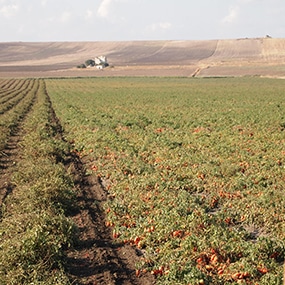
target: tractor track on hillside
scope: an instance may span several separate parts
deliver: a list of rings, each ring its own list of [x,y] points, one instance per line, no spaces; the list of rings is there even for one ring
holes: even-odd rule
[[[92,175],[86,175],[85,163],[84,159],[81,159],[76,152],[71,152],[65,162],[67,171],[72,175],[76,189],[78,210],[70,216],[78,228],[78,241],[73,248],[67,251],[67,258],[66,269],[74,285],[80,285],[150,285],[155,284],[154,277],[148,272],[137,278],[135,264],[139,262],[142,254],[129,245],[122,244],[113,239],[111,229],[106,226],[105,213],[103,209],[103,204],[107,198],[107,193],[96,176]],[[51,119],[56,125],[57,132],[65,142],[63,129],[52,106],[52,102],[46,89],[44,89],[50,105]]]

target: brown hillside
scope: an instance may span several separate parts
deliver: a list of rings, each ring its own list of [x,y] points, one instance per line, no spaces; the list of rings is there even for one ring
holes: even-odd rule
[[[199,76],[221,76],[244,75],[285,76],[285,39],[257,38],[255,39],[219,40],[197,41],[141,41],[119,42],[61,42],[39,43],[0,43],[0,76],[31,76],[35,75],[48,76],[91,76],[102,75],[102,71],[94,70],[79,70],[74,67],[89,59],[101,55],[107,56],[109,62],[114,68],[104,69],[104,75],[136,75]]]

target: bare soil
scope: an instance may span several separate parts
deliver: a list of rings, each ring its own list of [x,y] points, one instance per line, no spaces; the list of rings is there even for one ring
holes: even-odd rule
[[[144,41],[110,42],[62,42],[40,43],[0,43],[0,77],[75,77],[104,76],[179,76],[190,77],[194,75],[199,77],[208,76],[262,76],[285,77],[284,67],[285,63],[285,39],[260,38],[244,39],[191,41]],[[77,69],[76,67],[86,61],[100,55],[106,56],[111,67],[104,70],[90,69]]]
[[[79,229],[79,240],[73,250],[68,251],[68,270],[71,278],[75,280],[75,284],[86,285],[92,284],[109,285],[148,285],[155,284],[155,279],[149,272],[136,277],[136,271],[135,264],[139,262],[143,253],[130,246],[119,242],[112,238],[112,233],[110,228],[106,227],[105,222],[105,214],[102,205],[107,198],[107,193],[100,184],[97,178],[93,176],[86,176],[84,173],[84,165],[77,157],[73,157],[74,173],[77,178],[79,211],[73,217],[74,222],[76,223]]]

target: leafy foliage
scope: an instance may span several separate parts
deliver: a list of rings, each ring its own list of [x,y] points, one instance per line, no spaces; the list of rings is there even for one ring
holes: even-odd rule
[[[87,66],[95,66],[95,61],[91,59],[87,60],[85,62],[86,67]]]

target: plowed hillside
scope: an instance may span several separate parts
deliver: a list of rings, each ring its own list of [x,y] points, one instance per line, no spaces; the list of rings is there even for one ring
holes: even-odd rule
[[[261,58],[262,58],[262,53],[263,39],[242,39],[238,40],[219,40],[215,51],[212,58],[213,61],[220,59],[222,60],[237,59],[248,59],[255,60]]]
[[[123,65],[128,64],[141,64],[145,65],[156,64],[187,64],[211,57],[214,53],[216,49],[217,41],[140,41],[136,42],[109,42],[57,43],[0,43],[0,66],[7,65],[11,66],[18,65],[66,65],[72,67],[76,64],[99,55],[106,55],[113,64]]]
[[[32,43],[19,42],[15,43],[0,43],[0,76],[23,75],[34,75],[39,73],[43,76],[69,76],[78,75],[96,76],[100,71],[94,69],[80,70],[74,68],[88,59],[101,55],[107,56],[109,62],[114,68],[104,70],[104,75],[151,75],[199,76],[256,75],[285,76],[285,39],[258,38],[254,39],[218,40],[196,41],[140,41],[118,42],[66,42]],[[235,69],[238,65],[239,69]]]
[[[262,57],[263,56],[266,60],[270,61],[282,59],[284,62],[285,54],[285,39],[267,39],[263,41]]]

